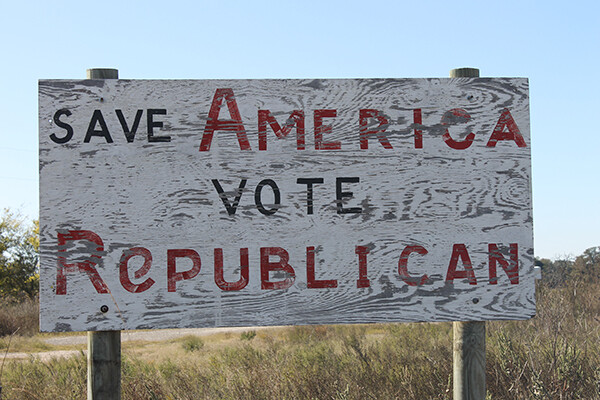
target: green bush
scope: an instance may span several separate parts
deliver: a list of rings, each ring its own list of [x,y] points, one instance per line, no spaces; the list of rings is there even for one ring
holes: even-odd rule
[[[182,338],[182,346],[185,351],[189,352],[193,352],[201,349],[204,347],[204,343],[202,339],[200,337],[192,335],[190,335]]]
[[[39,288],[38,254],[39,246],[39,224],[34,220],[31,226],[26,225],[22,218],[5,208],[0,218],[0,299],[14,301],[33,298],[37,295]]]
[[[242,332],[239,339],[243,340],[250,341],[255,338],[257,334],[256,331],[253,330],[251,331]]]

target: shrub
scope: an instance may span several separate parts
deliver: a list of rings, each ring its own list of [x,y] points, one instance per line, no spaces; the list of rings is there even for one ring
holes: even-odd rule
[[[204,344],[203,340],[200,337],[192,335],[190,335],[182,338],[182,346],[185,351],[189,352],[193,352],[199,350],[203,348]]]
[[[253,330],[251,331],[242,332],[239,339],[243,340],[250,341],[255,338],[257,334],[256,331]]]
[[[37,295],[39,283],[38,263],[39,235],[39,224],[35,220],[31,226],[27,226],[19,215],[6,210],[0,215],[0,299],[10,299],[18,301],[27,298],[31,299]]]

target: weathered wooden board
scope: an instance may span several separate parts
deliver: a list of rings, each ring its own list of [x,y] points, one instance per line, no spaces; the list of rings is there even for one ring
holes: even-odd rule
[[[533,258],[528,80],[521,78],[459,78],[451,79],[246,80],[161,81],[133,80],[45,80],[39,82],[40,128],[41,329],[45,331],[300,324],[513,319],[530,318],[535,312]]]

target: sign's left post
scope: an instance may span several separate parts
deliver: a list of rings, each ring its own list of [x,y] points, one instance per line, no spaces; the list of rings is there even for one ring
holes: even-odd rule
[[[87,382],[87,395],[88,400],[121,400],[121,331],[88,331]],[[87,69],[87,79],[118,79],[118,69]]]

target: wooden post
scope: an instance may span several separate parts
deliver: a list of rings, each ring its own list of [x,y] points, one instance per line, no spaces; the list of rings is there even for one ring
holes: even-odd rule
[[[96,68],[92,69],[88,69],[87,72],[87,79],[118,79],[118,70],[116,69],[105,69]]]
[[[451,78],[462,77],[480,77],[480,74],[479,69],[466,67],[464,68],[452,69],[450,72],[450,76]]]
[[[485,355],[485,338],[486,330],[484,321],[476,321],[472,322],[453,322],[453,400],[484,400],[486,396]],[[459,68],[450,71],[450,77],[479,77],[479,70],[474,68]]]
[[[87,360],[88,368],[87,387],[88,400],[121,400],[121,340],[120,331],[103,331],[91,332],[88,332],[88,356]]]
[[[87,381],[87,396],[88,400],[121,400],[121,331],[99,331],[93,332],[88,332]],[[87,69],[87,79],[118,79],[118,70],[114,69]]]

